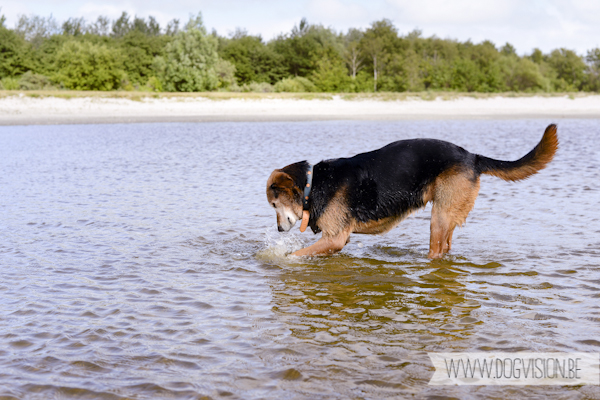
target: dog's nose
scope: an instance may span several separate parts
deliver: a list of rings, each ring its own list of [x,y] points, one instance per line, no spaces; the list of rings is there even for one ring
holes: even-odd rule
[[[278,224],[278,230],[279,232],[283,232],[285,230],[280,226]]]

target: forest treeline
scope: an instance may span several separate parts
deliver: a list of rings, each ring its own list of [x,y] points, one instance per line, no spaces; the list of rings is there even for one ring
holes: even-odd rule
[[[214,91],[303,92],[364,92],[383,91],[396,92],[429,90],[471,92],[535,92],[600,91],[600,48],[591,49],[584,56],[563,47],[546,53],[534,48],[531,54],[519,56],[510,43],[498,47],[492,42],[473,43],[435,37],[425,37],[417,30],[402,35],[388,19],[374,22],[366,29],[351,29],[344,33],[302,20],[290,32],[282,34],[267,42],[240,29],[225,37],[206,30],[200,14],[192,16],[184,25],[174,19],[162,28],[153,16],[146,19],[124,13],[113,22],[104,16],[91,23],[81,18],[71,18],[60,24],[52,17],[21,16],[14,28],[8,28],[4,17],[0,16],[0,89],[138,90],[180,92]]]

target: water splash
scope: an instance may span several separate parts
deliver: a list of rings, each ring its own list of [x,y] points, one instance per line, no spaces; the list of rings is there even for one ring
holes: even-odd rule
[[[292,260],[292,259],[289,255],[305,246],[300,234],[294,232],[282,233],[277,232],[270,228],[264,232],[264,247],[256,253],[256,258],[263,260],[271,260],[285,258]]]

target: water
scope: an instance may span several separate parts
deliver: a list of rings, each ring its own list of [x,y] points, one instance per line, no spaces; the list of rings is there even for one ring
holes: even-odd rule
[[[426,352],[479,351],[600,351],[600,231],[599,214],[600,123],[594,120],[558,120],[561,146],[555,159],[546,170],[526,181],[511,184],[492,177],[482,177],[480,195],[465,227],[455,232],[452,255],[440,260],[427,260],[430,208],[415,215],[384,236],[355,235],[340,255],[312,260],[289,260],[285,254],[317,240],[313,233],[277,233],[275,215],[265,198],[265,182],[272,170],[292,162],[354,155],[403,138],[428,137],[449,140],[474,152],[502,159],[517,159],[537,144],[548,122],[544,120],[495,121],[239,123],[95,125],[0,127],[0,394],[3,399],[92,398],[120,399],[195,398],[379,398],[402,397],[516,398],[520,397],[599,398],[599,387],[483,387],[428,387],[433,370]]]

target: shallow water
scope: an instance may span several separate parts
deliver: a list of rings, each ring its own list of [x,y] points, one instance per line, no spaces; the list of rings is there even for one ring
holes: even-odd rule
[[[426,352],[479,351],[600,352],[600,190],[600,120],[559,120],[560,150],[550,167],[528,180],[511,184],[492,177],[482,177],[480,196],[463,229],[455,231],[452,254],[441,260],[427,260],[430,206],[383,236],[355,235],[340,255],[304,261],[286,259],[285,254],[317,240],[313,233],[277,233],[274,213],[265,200],[265,182],[272,169],[297,161],[348,156],[406,138],[429,137],[452,141],[473,152],[500,159],[517,159],[535,146],[549,121],[541,120],[492,121],[240,123],[96,125],[1,127],[0,132],[0,393],[3,398],[263,398],[377,398],[406,397],[515,398],[519,397],[600,398],[598,387],[510,387],[506,386],[434,387],[426,385],[434,371]]]

